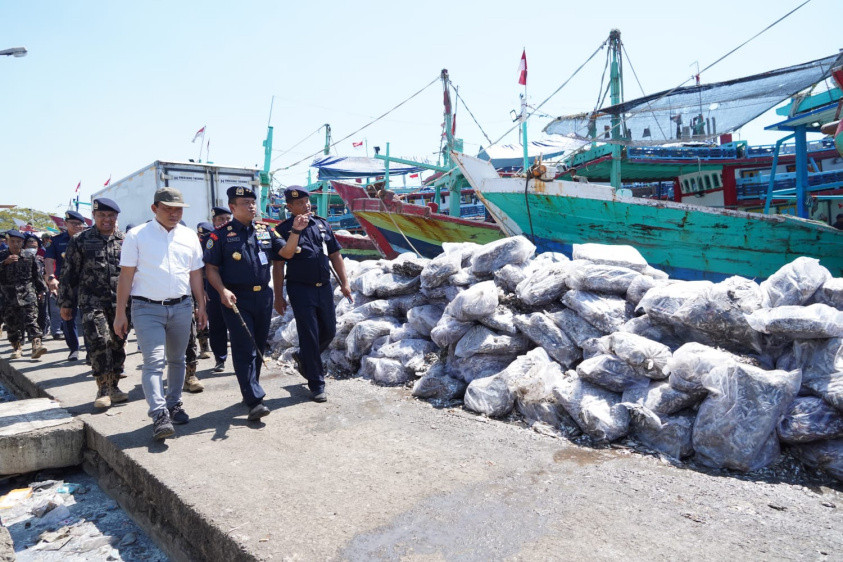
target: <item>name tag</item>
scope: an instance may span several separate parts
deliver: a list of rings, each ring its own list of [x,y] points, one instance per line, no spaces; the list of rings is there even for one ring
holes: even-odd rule
[[[261,265],[268,265],[268,259],[265,252],[261,251],[259,251],[259,258]]]

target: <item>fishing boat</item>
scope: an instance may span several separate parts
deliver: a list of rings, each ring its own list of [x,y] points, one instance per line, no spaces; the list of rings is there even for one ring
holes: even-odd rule
[[[766,278],[782,266],[800,256],[814,256],[836,276],[843,274],[843,232],[828,225],[791,216],[754,213],[634,197],[631,190],[598,184],[569,181],[501,177],[490,163],[470,156],[454,153],[454,158],[464,175],[496,221],[507,235],[524,235],[535,243],[539,251],[559,251],[571,256],[573,243],[627,244],[637,248],[650,264],[680,279],[706,279],[718,281],[732,275],[761,279]]]

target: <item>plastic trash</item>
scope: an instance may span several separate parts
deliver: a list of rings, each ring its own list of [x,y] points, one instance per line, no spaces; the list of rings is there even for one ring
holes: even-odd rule
[[[462,268],[461,260],[461,256],[459,252],[443,252],[428,262],[424,267],[420,276],[420,284],[422,288],[435,288],[447,283],[448,279]]]
[[[604,332],[596,328],[586,321],[575,312],[567,308],[556,312],[548,313],[549,316],[556,324],[578,347],[582,348],[585,341],[594,338],[599,338],[603,336]]]
[[[465,334],[456,345],[454,352],[456,356],[465,358],[480,354],[516,354],[523,353],[529,347],[527,338],[520,334],[514,336],[500,335],[481,325],[474,325]]]
[[[478,248],[471,261],[471,272],[480,277],[490,276],[496,271],[509,264],[518,264],[527,261],[535,254],[536,248],[524,235],[505,238],[488,243]]]
[[[567,371],[562,379],[553,388],[553,393],[559,403],[573,419],[584,433],[599,442],[608,442],[616,440],[626,435],[629,429],[629,417],[628,410],[620,404],[620,395],[608,391],[584,381],[574,371]]]
[[[644,446],[678,460],[691,456],[694,452],[692,439],[692,435],[695,416],[693,412],[685,412],[672,416],[660,416],[644,406],[637,404],[622,403],[629,410],[630,420],[630,434],[634,440]]]
[[[843,312],[825,304],[818,303],[807,306],[780,306],[775,308],[758,310],[746,315],[747,321],[753,329],[766,334],[777,334],[785,336],[790,339],[823,339],[837,337],[843,337]]]
[[[832,277],[829,271],[819,263],[819,260],[802,256],[782,267],[761,284],[763,307],[773,307],[789,305],[801,305],[806,303],[822,285]]]
[[[843,437],[843,414],[819,398],[811,396],[797,397],[790,405],[777,426],[778,437],[783,443],[802,443]]]
[[[697,459],[704,464],[716,468],[728,468],[746,472],[764,467],[775,461],[778,455],[778,442],[774,433],[779,420],[795,397],[801,382],[801,372],[767,371],[743,364],[717,366],[703,378],[703,383],[709,394],[699,407],[693,433],[693,443]]]
[[[387,335],[392,331],[398,329],[401,325],[399,321],[391,319],[371,319],[362,321],[353,327],[346,339],[346,356],[349,360],[354,361],[360,360],[363,356],[369,353],[376,339]]]
[[[668,416],[695,405],[701,401],[707,393],[704,389],[691,393],[682,392],[672,387],[665,381],[652,381],[648,386],[638,385],[631,387],[624,392],[622,398],[624,403],[639,403],[659,416]]]
[[[445,313],[459,321],[466,322],[477,320],[492,315],[495,311],[498,304],[498,289],[493,281],[485,281],[475,285],[456,296],[445,309]]]
[[[420,306],[410,309],[407,313],[407,321],[416,331],[426,337],[430,337],[431,330],[435,327],[443,315],[444,307],[437,304],[430,304]]]
[[[627,304],[624,299],[614,296],[599,295],[591,292],[575,290],[571,290],[564,295],[562,299],[563,304],[574,311],[591,325],[608,334],[619,330],[622,325],[629,320],[632,316],[627,309]]]
[[[430,335],[431,339],[439,346],[444,348],[457,343],[475,323],[469,322],[461,322],[446,313],[445,313],[431,330]]]
[[[514,317],[515,327],[534,343],[544,349],[549,355],[567,370],[582,357],[581,349],[561,330],[550,316],[542,311],[526,315],[519,315]]]
[[[596,264],[600,264],[623,267],[637,271],[642,272],[649,266],[646,261],[637,249],[628,245],[606,245],[600,244],[589,243],[585,244],[573,244],[572,257],[575,260],[587,260]]]
[[[585,260],[573,260],[568,268],[569,273],[566,279],[567,287],[574,289],[621,296],[625,296],[632,283],[643,275],[640,273],[627,267],[602,264],[595,264]]]
[[[567,289],[566,281],[570,262],[558,262],[535,270],[517,285],[515,293],[519,300],[525,304],[532,307],[547,304],[559,299]]]
[[[653,379],[664,379],[668,377],[663,371],[672,356],[670,349],[665,345],[635,334],[620,331],[607,336],[612,353],[634,368],[637,372]]]
[[[576,369],[577,374],[582,380],[620,394],[630,388],[636,386],[646,387],[649,383],[649,379],[638,373],[628,363],[613,355],[604,354],[586,359],[579,364]]]
[[[791,450],[797,458],[807,465],[816,468],[823,470],[839,481],[843,481],[843,439],[832,439],[834,440],[820,441],[791,446]]]

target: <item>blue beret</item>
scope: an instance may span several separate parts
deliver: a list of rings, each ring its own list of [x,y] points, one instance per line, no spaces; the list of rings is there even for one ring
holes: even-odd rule
[[[216,207],[216,206],[212,208],[212,217],[216,217],[223,214],[228,214],[228,215],[232,214],[230,209],[221,207]]]
[[[40,239],[37,235],[29,233],[28,232],[25,236],[25,243],[29,238],[33,239],[37,242],[39,247],[40,247],[42,243]]]
[[[257,198],[255,193],[251,186],[232,186],[227,189],[227,195],[229,199],[233,199],[239,197],[244,197]],[[226,212],[230,214],[230,211],[226,211]]]
[[[116,202],[108,198],[99,198],[93,200],[92,209],[94,211],[113,211],[120,214],[120,209]]]
[[[15,229],[11,229],[6,231],[6,236],[18,238],[22,240],[25,240],[26,236],[22,233],[19,231]]]
[[[65,212],[64,219],[67,220],[76,220],[81,222],[85,225],[85,218],[81,214],[76,211],[69,210]]]
[[[197,232],[202,235],[207,234],[215,230],[212,224],[208,222],[200,222],[197,226]]]
[[[298,186],[292,186],[284,190],[284,196],[286,201],[289,202],[295,201],[304,198],[309,198],[310,194],[305,190]]]

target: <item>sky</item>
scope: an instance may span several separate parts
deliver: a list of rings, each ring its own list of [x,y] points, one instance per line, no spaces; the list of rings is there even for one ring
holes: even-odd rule
[[[347,136],[433,81],[432,85],[396,111],[331,149],[336,155],[361,156],[389,142],[391,155],[434,161],[439,148],[443,108],[439,72],[445,67],[470,111],[493,141],[512,126],[510,111],[519,107],[518,63],[524,48],[528,58],[528,101],[535,106],[567,80],[616,27],[627,51],[625,92],[628,100],[642,94],[627,68],[634,68],[646,94],[672,88],[765,28],[804,0],[676,2],[659,0],[640,2],[496,1],[291,2],[264,0],[141,1],[129,2],[95,1],[1,0],[0,5],[0,49],[24,46],[30,51],[25,58],[0,57],[0,204],[15,204],[52,213],[64,210],[81,180],[81,200],[86,200],[111,177],[114,182],[158,160],[179,161],[199,158],[200,142],[192,143],[195,132],[205,125],[210,160],[219,165],[262,167],[267,124],[274,126],[273,164],[278,184],[306,184],[309,157],[324,146],[323,124],[330,123],[334,141]],[[839,34],[843,5],[839,0],[814,0],[701,75],[703,83],[731,79],[836,54],[843,45]],[[605,54],[600,53],[540,110],[551,117],[588,110],[596,103]],[[488,143],[461,103],[457,109],[457,136],[465,140],[465,152],[473,154]],[[754,144],[773,143],[780,135],[762,129],[778,119],[767,113],[736,135]],[[534,116],[529,125],[530,140],[539,139],[550,117]],[[505,141],[518,142],[514,132]]]

